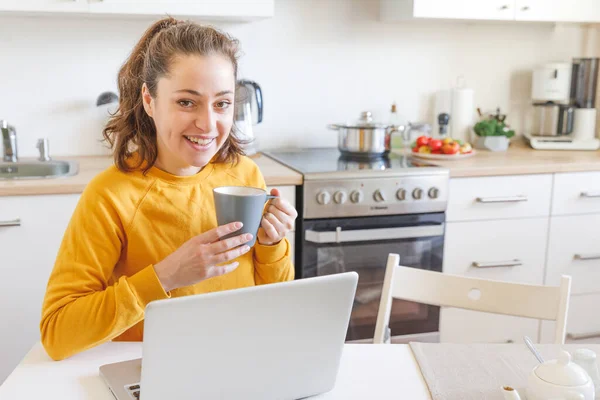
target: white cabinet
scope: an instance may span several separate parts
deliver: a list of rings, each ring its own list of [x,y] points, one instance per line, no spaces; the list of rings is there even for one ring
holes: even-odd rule
[[[580,294],[600,292],[600,214],[572,216],[562,216],[552,217],[549,238],[546,281],[547,285],[558,285],[560,281],[560,276],[566,274],[572,277],[571,294]]]
[[[199,17],[210,20],[244,21],[274,16],[274,0],[7,0],[0,1],[0,11],[8,11],[28,13],[72,13],[96,15],[115,15],[128,16],[145,15],[155,17],[163,17],[168,14],[177,17]]]
[[[0,11],[29,12],[43,12],[64,13],[75,12],[77,13],[89,11],[89,5],[88,0],[2,0],[0,3]]]
[[[450,185],[443,272],[488,279],[554,286],[559,286],[561,275],[570,275],[572,279],[567,342],[600,342],[600,320],[596,318],[597,306],[600,302],[600,183],[600,172],[578,172],[533,175],[451,179]],[[540,321],[514,317],[500,316],[464,310],[442,309],[440,324],[440,337],[442,341],[457,342],[502,342],[521,339],[523,333],[549,344],[554,341],[553,322],[543,321],[538,335]],[[517,4],[526,3],[519,0]]]
[[[600,318],[598,318],[598,306],[600,303],[600,293],[596,294],[578,295],[571,296],[567,324],[567,330],[566,343],[600,343]],[[541,343],[552,343],[555,323],[550,321],[542,321]]]
[[[197,16],[220,19],[249,19],[273,16],[274,0],[149,0],[103,0],[99,1],[89,0],[90,13],[100,14],[141,15],[166,15]]]
[[[555,174],[553,190],[552,215],[570,215],[600,213],[600,172],[581,172],[577,173],[563,173]]]
[[[552,189],[552,174],[538,175],[466,178],[451,179],[450,184],[449,202],[447,212],[447,221],[487,220],[494,219],[507,219],[548,216],[550,212],[550,201]]]
[[[595,22],[600,21],[600,3],[596,0],[555,0],[551,1],[545,0],[516,0],[515,9],[515,19],[519,21],[541,21],[584,22]]]
[[[510,20],[514,19],[514,0],[380,0],[380,16],[382,20],[389,21],[400,20],[410,18],[456,19],[473,20]]]
[[[543,284],[544,276],[553,178],[551,174],[465,178],[451,178],[444,249],[443,272],[451,274],[503,281],[531,284]],[[537,341],[539,336],[539,320],[449,308],[442,308],[440,316],[440,340],[444,342],[464,343],[473,342],[501,343],[520,342],[525,334]]]
[[[600,22],[600,3],[596,0],[448,0],[380,0],[380,20],[385,21],[399,21],[411,19],[438,19],[461,20],[490,20],[523,21],[568,22]]]
[[[533,284],[542,284],[544,276],[544,265],[548,224],[548,218],[527,218],[516,220],[497,220],[465,222],[451,222],[447,224],[444,248],[444,259],[443,272],[453,274],[479,278]],[[452,343],[502,343],[519,342],[524,334],[537,340],[539,324],[538,320],[450,308],[442,308],[440,318],[440,341]]]
[[[546,243],[548,224],[548,218],[530,218],[526,219],[447,223],[444,247],[443,272],[446,273],[485,279],[490,279],[532,284],[543,284],[544,272],[543,266],[546,254]]]
[[[63,235],[80,195],[75,194],[68,195],[56,195],[0,197],[0,272],[3,277],[0,281],[0,318],[2,325],[0,332],[0,384],[5,379],[35,342],[39,340],[39,326],[42,304],[48,278],[53,266]]]

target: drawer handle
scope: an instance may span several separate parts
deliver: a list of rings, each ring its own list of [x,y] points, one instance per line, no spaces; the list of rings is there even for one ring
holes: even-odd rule
[[[600,198],[600,192],[581,192],[580,195],[580,197],[585,198]]]
[[[584,261],[589,260],[599,260],[600,258],[600,253],[596,253],[598,254],[575,254],[574,257],[575,260],[580,260]]]
[[[527,196],[519,195],[515,196],[495,197],[478,197],[477,196],[476,201],[480,203],[507,203],[520,202],[524,202],[528,201],[528,200]]]
[[[1,221],[0,222],[0,227],[4,227],[19,226],[21,225],[21,219],[19,218],[17,218],[13,220]]]
[[[569,339],[574,340],[580,340],[596,338],[600,338],[600,332],[590,332],[588,333],[577,334],[567,333],[565,338]]]
[[[522,261],[516,259],[514,260],[505,261],[497,262],[474,262],[473,261],[472,266],[476,268],[487,268],[508,267],[521,266],[523,265]]]

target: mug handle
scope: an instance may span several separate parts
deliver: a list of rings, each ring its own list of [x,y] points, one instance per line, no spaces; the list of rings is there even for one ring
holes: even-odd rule
[[[268,194],[266,200],[268,201],[272,199],[279,198],[279,196],[272,195]]]

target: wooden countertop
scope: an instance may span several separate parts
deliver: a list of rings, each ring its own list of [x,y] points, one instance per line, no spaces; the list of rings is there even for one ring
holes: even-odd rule
[[[482,150],[478,150],[476,155],[468,159],[442,162],[432,161],[427,162],[449,168],[451,177],[469,177],[515,175],[571,172],[600,171],[600,151],[552,151],[532,150],[522,139],[514,139],[507,152],[493,152]],[[56,194],[81,193],[86,185],[93,177],[112,163],[112,159],[108,157],[68,157],[63,159],[76,160],[79,164],[79,173],[71,177],[34,180],[0,180],[0,196]],[[265,156],[259,154],[252,157],[262,172],[268,186],[285,185],[301,185],[303,181],[301,174]]]
[[[0,180],[0,196],[32,195],[53,194],[64,194],[81,193],[87,184],[93,177],[112,164],[112,158],[99,156],[95,157],[57,157],[56,160],[70,160],[77,161],[79,165],[79,170],[78,174],[70,177],[26,180]],[[303,183],[302,175],[265,156],[259,154],[252,157],[262,172],[268,186],[285,185],[299,185]]]
[[[515,175],[569,172],[600,171],[600,151],[562,151],[534,150],[521,139],[517,138],[513,140],[507,152],[494,152],[483,150],[477,150],[477,154],[467,159],[443,162],[426,160],[427,162],[449,168],[451,177],[470,177]]]

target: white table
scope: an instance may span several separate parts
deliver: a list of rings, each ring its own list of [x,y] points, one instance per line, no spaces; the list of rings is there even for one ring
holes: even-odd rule
[[[103,364],[121,361],[140,357],[142,348],[140,342],[110,342],[64,360],[57,362],[50,359],[39,342],[35,345],[0,388],[0,400],[36,399],[55,400],[115,400],[98,374],[98,367]],[[313,398],[317,399],[392,399],[431,400],[430,394],[409,346],[398,344],[383,345],[363,344],[345,344],[336,386],[332,391]]]

